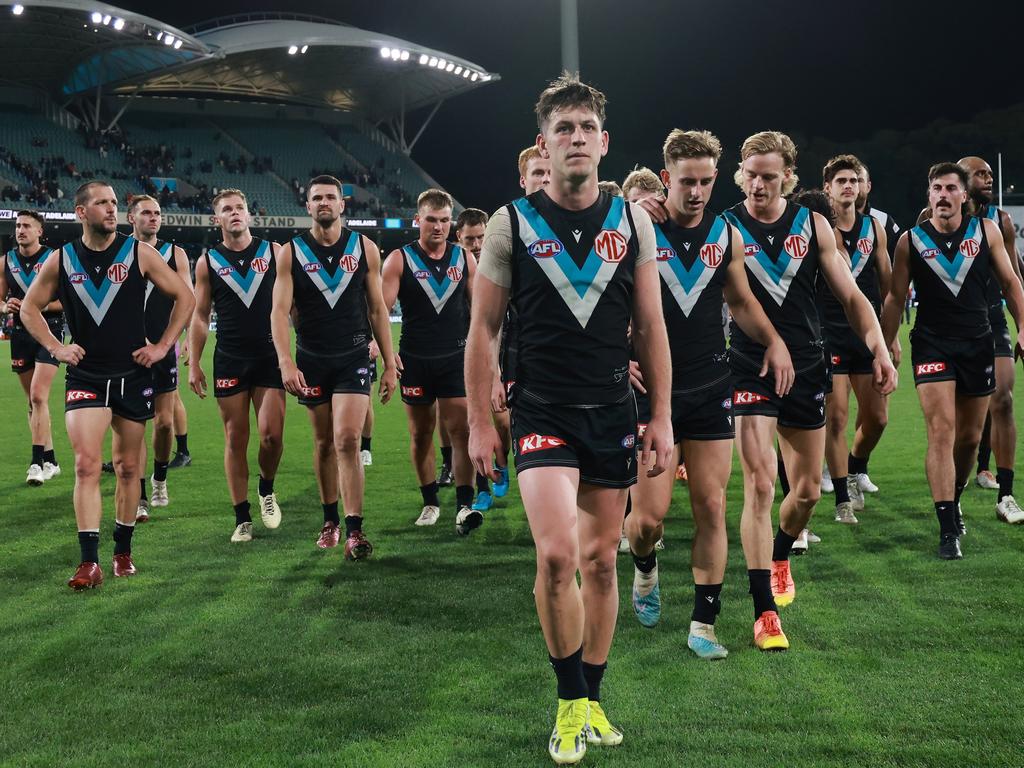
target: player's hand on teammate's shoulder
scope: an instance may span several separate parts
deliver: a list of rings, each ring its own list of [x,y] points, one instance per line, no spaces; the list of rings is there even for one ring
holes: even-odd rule
[[[668,221],[668,212],[665,206],[665,196],[662,194],[654,194],[636,201],[636,204],[645,210],[653,221],[660,224]]]
[[[630,382],[633,389],[643,394],[647,394],[647,391],[643,383],[643,373],[638,361],[634,360],[629,360],[629,370]]]

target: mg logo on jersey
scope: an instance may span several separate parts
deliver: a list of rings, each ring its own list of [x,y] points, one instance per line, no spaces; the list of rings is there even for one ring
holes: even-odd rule
[[[462,278],[462,270],[455,266],[449,266],[446,272],[448,278],[454,282],[459,282]]]
[[[304,264],[303,268],[306,273],[313,273],[319,271],[323,266],[318,262]]]
[[[657,257],[656,257],[658,261],[668,261],[676,256],[676,252],[671,248],[665,248],[659,247],[657,250]]]
[[[251,265],[252,270],[257,273],[265,273],[269,267],[268,261],[265,259],[260,257],[252,260]]]
[[[808,251],[808,244],[806,239],[801,235],[789,235],[784,242],[784,249],[793,259],[803,259],[806,255]]]
[[[38,274],[41,270],[43,264],[42,262],[38,262],[33,266],[32,271],[34,274]]]
[[[714,269],[722,264],[724,253],[723,247],[716,243],[702,245],[699,256],[702,262],[708,267]]]
[[[419,386],[403,386],[401,388],[402,394],[409,397],[422,397],[424,393],[423,387]]]
[[[69,275],[69,281],[73,284],[79,284],[84,282],[88,279],[86,274],[78,272],[73,274]]]
[[[759,245],[754,243],[744,245],[744,257],[752,257],[756,255],[762,251]]]
[[[347,273],[353,273],[357,270],[359,262],[357,258],[350,254],[344,254],[339,261],[339,266]]]
[[[546,450],[566,445],[565,441],[557,437],[540,435],[535,433],[523,437],[519,439],[519,450],[520,454],[525,454],[540,450]]]
[[[968,258],[972,258],[976,257],[980,250],[979,243],[972,239],[964,240],[960,245],[959,249],[961,254]]]
[[[319,386],[307,387],[309,386],[301,388],[302,395],[306,397],[319,397],[322,393],[322,388]]]
[[[124,264],[118,263],[108,268],[107,273],[107,277],[112,283],[119,284],[125,281],[128,275],[128,269]]]
[[[549,240],[537,240],[529,246],[529,254],[535,258],[544,258],[556,256],[565,249],[560,241],[548,239]]]
[[[940,251],[939,249],[927,249],[922,252],[920,256],[924,259],[934,259],[939,255]]]
[[[87,400],[96,400],[97,396],[96,393],[82,390],[69,390],[66,394],[66,402],[69,403],[77,402]]]
[[[866,254],[870,253],[872,249],[874,244],[872,240],[868,238],[861,238],[857,243],[857,248],[862,254]]]
[[[605,230],[600,231],[594,241],[594,250],[601,259],[607,262],[614,263],[621,261],[625,256],[627,252],[627,243],[626,239],[618,230]]]
[[[767,396],[757,393],[749,391],[734,391],[733,402],[737,405],[741,405],[754,404],[760,402],[770,400]]]
[[[934,374],[943,372],[948,368],[945,362],[935,362],[933,363],[926,363],[920,364],[915,367],[915,372],[918,376]]]
[[[239,382],[239,378],[217,378],[215,381],[215,389],[221,390],[225,389],[229,389],[237,386]]]

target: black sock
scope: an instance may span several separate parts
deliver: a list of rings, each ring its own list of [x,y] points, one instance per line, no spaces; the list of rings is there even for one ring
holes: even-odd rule
[[[274,478],[267,480],[260,474],[258,482],[258,492],[260,496],[268,496],[274,492]]]
[[[772,594],[770,581],[771,573],[770,569],[749,569],[748,576],[750,585],[749,592],[753,598],[755,620],[767,611],[777,611],[777,607]]]
[[[114,555],[125,554],[130,554],[131,548],[132,536],[134,529],[134,525],[125,525],[119,521],[115,521],[113,537],[114,543]]]
[[[55,455],[54,449],[51,448],[43,451],[43,461],[56,465],[58,464]]]
[[[790,493],[790,486],[788,481],[788,477],[781,453],[777,454],[777,468],[780,487],[782,491],[782,497],[784,498]]]
[[[44,445],[38,445],[32,444],[32,454],[31,463],[42,467],[44,460]]]
[[[440,506],[438,494],[439,487],[436,481],[433,481],[425,485],[420,486],[421,493],[424,505]]]
[[[153,481],[165,481],[167,477],[169,462],[154,461],[154,466]]]
[[[361,444],[360,451],[371,451],[371,445],[372,437],[363,436],[361,439]]]
[[[709,585],[695,584],[695,599],[694,608],[690,620],[713,625],[717,615],[721,609],[720,595],[722,588],[722,583]]]
[[[858,474],[867,474],[868,458],[859,458],[850,453],[848,456],[848,473],[852,476]]]
[[[189,452],[187,440],[187,433],[175,436],[176,444],[176,452],[180,454],[188,454]]]
[[[991,415],[987,413],[978,449],[978,459],[977,472],[989,471],[990,467],[991,445]]]
[[[588,697],[588,684],[583,672],[582,651],[582,645],[579,650],[567,657],[559,659],[549,656],[549,660],[554,670],[557,680],[557,694],[559,699],[568,700],[574,700]]]
[[[956,504],[952,501],[940,501],[934,503],[935,509],[940,525],[940,534],[944,535],[949,534],[958,535],[959,532],[956,521]]]
[[[477,492],[490,492],[490,487],[488,479],[485,475],[477,474],[476,479],[476,486]]]
[[[656,549],[652,549],[648,556],[639,556],[631,551],[632,556],[635,567],[642,573],[647,574],[651,573],[657,565]]]
[[[999,485],[998,497],[1000,501],[1006,496],[1013,496],[1013,490],[1014,472],[1012,469],[997,467],[996,477]]]
[[[785,532],[780,526],[777,531],[774,541],[772,560],[777,561],[788,560],[792,546],[797,537],[792,536]]]
[[[81,553],[81,561],[84,562],[98,563],[98,551],[100,535],[98,531],[79,531],[78,536]]]
[[[954,500],[954,506],[959,505],[962,494],[966,487],[966,483],[956,485],[955,489]]]
[[[362,530],[363,517],[354,515],[346,515],[345,519],[346,539],[354,532]]]
[[[246,522],[253,522],[250,513],[250,503],[246,500],[234,505],[234,511],[236,519],[236,526]]]
[[[582,661],[582,667],[583,675],[588,687],[588,698],[593,701],[600,702],[600,686],[605,672],[607,668],[607,662],[599,665],[592,664]]]
[[[469,485],[465,485],[461,486],[456,486],[456,504],[458,508],[465,506],[471,506],[473,502],[474,492],[473,487]]]
[[[451,469],[452,463],[452,446],[441,446],[440,450],[442,458],[442,463],[445,468]]]
[[[338,501],[336,501],[322,505],[323,513],[323,518],[325,523],[333,523],[336,525],[340,525],[340,519],[338,509]]]
[[[834,490],[835,494],[835,502],[837,506],[841,503],[850,501],[849,494],[849,489],[847,483],[847,476],[841,477],[833,477]]]
[[[147,496],[146,491],[145,482],[145,478],[140,478],[140,499],[145,500]]]

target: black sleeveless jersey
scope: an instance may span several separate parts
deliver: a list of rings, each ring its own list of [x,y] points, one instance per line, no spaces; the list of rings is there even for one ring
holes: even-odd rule
[[[850,259],[851,272],[861,292],[866,296],[878,315],[881,311],[881,298],[875,261],[878,246],[876,224],[872,217],[857,212],[853,228],[849,231],[839,230],[842,245]],[[819,312],[822,324],[827,331],[840,332],[850,331],[850,326],[844,308],[835,297],[823,276],[819,273],[817,280],[817,292]]]
[[[138,263],[138,242],[133,238],[118,233],[109,247],[99,252],[88,249],[80,238],[63,246],[60,252],[58,295],[62,303],[73,342],[83,348],[86,353],[77,369],[87,374],[110,377],[127,374],[138,368],[131,354],[146,344],[144,319],[146,282]]]
[[[147,281],[145,307],[145,325],[147,338],[154,343],[158,342],[163,335],[167,328],[174,303],[173,299],[156,288],[152,282]],[[171,269],[176,271],[176,264],[174,258],[174,248],[173,243],[158,240],[155,247],[165,262],[169,265]]]
[[[508,205],[512,234],[512,276],[511,299],[517,315],[518,351],[515,374],[517,384],[550,403],[582,405],[610,404],[620,401],[630,393],[628,377],[629,351],[627,332],[632,313],[635,266],[639,248],[630,208],[622,198],[601,193],[594,205],[578,212],[558,207],[542,190]]]
[[[672,391],[686,391],[718,379],[729,372],[722,326],[723,289],[731,256],[731,229],[724,218],[706,213],[698,225],[691,228],[680,227],[670,220],[654,225],[663,309],[671,353],[673,380]]]
[[[400,280],[398,296],[402,309],[402,329],[399,350],[401,354],[424,358],[442,357],[457,353],[465,347],[469,321],[466,287],[467,266],[465,252],[460,246],[448,242],[441,258],[433,259],[424,252],[417,241],[402,247],[403,269]]]
[[[822,347],[820,325],[815,299],[815,284],[819,268],[819,250],[812,211],[787,200],[785,211],[776,222],[769,224],[758,222],[750,216],[742,202],[725,212],[724,217],[738,229],[744,242],[745,265],[750,285],[769,319],[786,344],[798,371],[822,357]],[[748,337],[733,321],[730,328],[732,347],[748,358],[760,361],[764,354],[764,347]]]
[[[256,359],[275,355],[270,328],[273,285],[276,272],[273,250],[269,242],[254,237],[248,247],[241,251],[231,251],[222,244],[206,253],[213,303],[217,313],[217,349],[230,356],[248,359]]]
[[[911,276],[919,302],[915,326],[934,334],[950,338],[969,339],[981,337],[990,331],[987,293],[990,276],[990,251],[981,218],[966,216],[956,232],[946,234],[938,232],[928,220],[909,231],[908,238]]]
[[[499,368],[505,380],[514,380],[515,376],[514,370],[516,358],[518,354],[518,333],[516,325],[517,321],[514,306],[509,302],[502,324],[499,346]]]
[[[290,245],[292,252],[291,270],[294,288],[293,298],[296,311],[297,346],[307,352],[334,355],[346,354],[356,349],[365,350],[369,340],[366,297],[367,266],[362,235],[343,229],[337,243],[323,247],[307,232],[293,239]]]
[[[6,254],[5,267],[5,276],[9,298],[23,300],[35,277],[48,257],[53,250],[45,246],[41,246],[32,256],[26,258],[19,255],[17,248],[12,249]],[[54,319],[60,317],[61,311],[43,313],[47,319]],[[20,320],[16,315],[14,319],[16,325],[20,327]]]
[[[999,280],[991,269],[987,289],[987,297],[990,308],[1001,308],[1003,299]],[[984,207],[978,214],[980,218],[991,220],[995,223],[1001,234],[1003,233],[1003,225],[1000,208],[990,204]],[[1015,254],[1010,254],[1010,258],[1016,258]]]

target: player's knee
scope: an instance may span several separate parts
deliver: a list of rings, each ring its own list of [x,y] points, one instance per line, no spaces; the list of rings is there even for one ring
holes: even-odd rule
[[[990,401],[990,410],[994,419],[999,420],[1013,419],[1013,391],[1001,388],[998,388],[993,394]]]
[[[282,437],[278,432],[270,430],[261,430],[260,437],[260,445],[263,450],[268,451],[277,450],[282,447]]]
[[[320,437],[314,439],[314,450],[318,460],[324,460],[330,457],[334,452],[334,442],[332,438]]]
[[[339,454],[353,454],[359,451],[361,434],[360,430],[355,430],[345,429],[334,432],[334,447]]]
[[[704,530],[711,530],[725,527],[724,502],[721,492],[697,496],[691,496],[695,527]]]
[[[770,505],[774,498],[775,490],[775,473],[766,468],[762,471],[752,473],[748,483],[760,507],[766,502]]]
[[[844,410],[833,410],[826,413],[826,431],[830,434],[834,435],[845,434],[845,430],[848,422],[848,413]]]
[[[602,591],[615,590],[616,582],[616,551],[614,547],[608,547],[609,551],[591,552],[584,556],[580,564],[581,578],[590,588],[592,586]]]
[[[804,510],[810,509],[820,500],[821,494],[820,483],[810,480],[806,480],[797,483],[791,490],[793,502],[799,509]]]
[[[651,514],[647,511],[634,506],[630,516],[633,522],[630,523],[636,533],[641,540],[648,541],[656,535],[662,529],[662,521],[657,515]]]
[[[75,475],[77,483],[98,483],[100,478],[101,470],[101,460],[99,454],[95,455],[78,453],[75,457]]]
[[[410,432],[412,442],[416,448],[424,448],[427,446],[432,446],[434,431],[414,428]]]
[[[170,433],[173,429],[173,410],[160,410],[155,412],[153,424],[155,432],[160,432],[165,434]]]
[[[29,413],[30,415],[38,409],[46,409],[48,406],[48,400],[47,393],[43,392],[40,388],[33,387],[30,392],[29,403]]]
[[[119,481],[126,482],[137,481],[139,478],[139,462],[137,457],[128,457],[115,457],[113,462],[115,475]]]
[[[574,581],[577,568],[577,564],[568,547],[547,547],[538,552],[537,562],[538,566],[538,574],[542,582],[551,587],[556,587]]]

